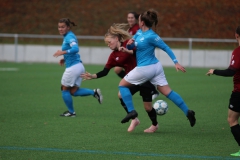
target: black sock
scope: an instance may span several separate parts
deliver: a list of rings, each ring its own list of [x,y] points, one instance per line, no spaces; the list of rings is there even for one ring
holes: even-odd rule
[[[117,74],[120,78],[125,78],[123,77],[127,74],[126,73],[123,69],[121,72]]]
[[[153,109],[149,112],[147,112],[150,119],[151,119],[152,123],[152,125],[156,126],[158,124],[157,120],[157,116],[156,112],[154,108],[151,108]]]
[[[125,110],[128,114],[129,113],[125,104],[122,99],[123,98],[118,99],[120,100],[122,106]]]
[[[240,146],[240,125],[238,124],[229,128],[231,128],[231,131],[235,139],[239,146]]]

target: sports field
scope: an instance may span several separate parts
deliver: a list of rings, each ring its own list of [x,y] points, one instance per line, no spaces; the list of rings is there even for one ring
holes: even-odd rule
[[[8,63],[0,62],[0,160],[57,160],[61,159],[102,160],[131,160],[135,159],[144,160],[155,160],[159,159],[164,160],[189,159],[200,160],[213,159],[217,160],[226,159],[238,159],[229,155],[239,150],[237,143],[234,140],[227,122],[227,109],[228,101],[232,88],[232,78],[228,78],[213,76],[209,77],[205,75],[209,68],[187,68],[187,73],[176,72],[174,67],[165,68],[165,73],[171,88],[180,94],[191,109],[195,111],[197,122],[194,127],[190,127],[189,122],[182,112],[175,105],[162,95],[157,98],[167,101],[169,106],[169,112],[163,116],[158,116],[159,128],[157,132],[152,134],[147,134],[142,131],[149,127],[151,123],[144,109],[139,94],[133,95],[134,103],[139,115],[141,123],[131,134],[126,131],[130,123],[123,124],[119,123],[126,114],[123,110],[117,97],[119,79],[112,71],[108,76],[103,78],[89,81],[84,81],[81,87],[92,88],[101,88],[104,97],[103,104],[100,105],[94,97],[73,97],[75,110],[78,117],[72,118],[58,116],[67,109],[66,108],[61,98],[60,85],[60,81],[64,68],[57,64],[15,63]],[[100,65],[85,65],[86,70],[91,73],[96,73],[104,68]]]

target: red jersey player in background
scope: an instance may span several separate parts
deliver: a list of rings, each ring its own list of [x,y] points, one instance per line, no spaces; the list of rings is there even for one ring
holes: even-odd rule
[[[138,13],[137,15],[137,13],[133,11],[134,12],[128,12],[127,17],[127,22],[129,26],[128,31],[131,35],[135,35],[136,33],[139,29],[138,21],[139,15]],[[114,72],[121,78],[122,78],[126,75],[126,71],[124,70],[125,69],[119,66],[117,66],[114,68]],[[151,88],[150,88],[152,91],[152,99],[155,99],[159,94],[159,92],[157,91],[155,86],[153,84]]]
[[[119,25],[123,27],[127,25],[121,24],[115,24],[109,28],[107,35],[106,33],[105,37],[105,41],[107,44],[109,48],[113,50],[109,57],[107,62],[103,70],[95,74],[86,73],[81,75],[81,77],[87,80],[99,78],[106,76],[109,72],[111,68],[118,66],[124,69],[126,73],[130,72],[132,69],[136,67],[136,58],[134,54],[128,54],[124,52],[117,50],[122,46],[126,48],[126,44],[129,38],[130,40],[131,36],[126,30],[124,33],[117,30],[115,26]],[[154,108],[152,108],[152,98],[151,89],[153,85],[148,81],[147,82],[141,85],[137,85],[130,87],[130,91],[133,96],[136,92],[140,91],[144,105],[144,107],[149,117],[152,122],[152,125],[157,126],[155,130],[152,130],[151,127],[145,130],[144,131],[144,132],[151,133],[155,132],[158,128],[158,125],[156,112]],[[135,128],[140,122],[137,118],[133,118],[135,119],[132,119],[131,123],[128,129],[128,132],[132,132]],[[126,111],[128,114],[128,112],[127,108],[122,99],[120,93],[118,93],[119,99],[122,105]],[[127,50],[127,52],[135,53],[134,52],[133,50]]]
[[[235,37],[238,42],[239,46],[232,52],[232,55],[230,64],[228,68],[224,70],[212,69],[210,69],[207,73],[209,76],[213,74],[220,76],[228,77],[232,77],[233,75],[233,80],[234,88],[231,95],[229,102],[228,108],[228,122],[230,126],[231,130],[231,132],[239,146],[240,148],[240,126],[238,121],[240,116],[240,26],[238,26],[235,33]],[[239,151],[230,155],[234,156],[240,156],[240,149],[239,147]]]

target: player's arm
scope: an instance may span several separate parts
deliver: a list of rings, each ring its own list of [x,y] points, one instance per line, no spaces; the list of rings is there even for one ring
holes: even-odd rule
[[[178,63],[178,61],[175,55],[168,45],[157,35],[152,37],[152,41],[149,42],[154,44],[153,45],[161,49],[167,53],[170,58],[171,58],[174,63],[174,64]]]
[[[235,75],[236,71],[236,70],[232,68],[228,68],[223,70],[215,69],[210,69],[207,73],[206,75],[210,75],[209,76],[213,74],[220,76],[229,77],[231,77]]]
[[[121,47],[120,46],[118,50],[125,53],[132,54],[136,54],[136,51],[132,50],[130,50],[122,46]]]
[[[105,76],[108,75],[108,74],[110,70],[111,69],[105,68],[103,70],[95,74],[92,74],[88,72],[81,74],[81,76],[79,76],[85,80],[88,80],[100,78]]]
[[[67,50],[62,51],[60,50],[59,50],[52,56],[56,57],[66,54],[74,54],[78,52],[79,50],[79,49],[76,39],[72,39],[68,42],[71,48]]]

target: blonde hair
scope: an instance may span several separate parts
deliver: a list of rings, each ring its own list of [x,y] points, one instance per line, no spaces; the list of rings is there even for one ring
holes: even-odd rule
[[[124,23],[120,23],[122,24],[114,24],[111,26],[110,27],[108,30],[108,31],[105,35],[104,41],[105,40],[106,42],[106,38],[109,37],[118,37],[119,41],[122,42],[126,41],[126,40],[131,38],[132,37],[127,30],[129,29],[129,25]]]

